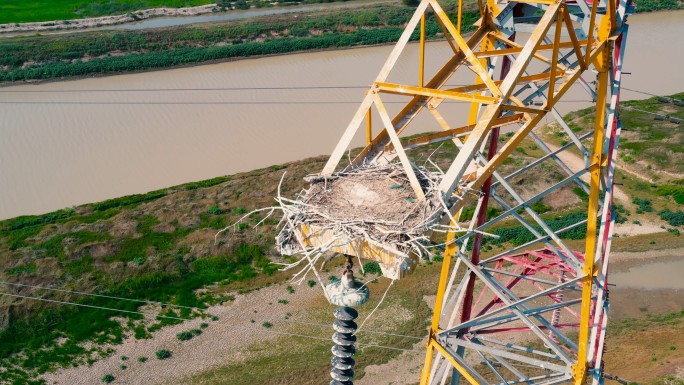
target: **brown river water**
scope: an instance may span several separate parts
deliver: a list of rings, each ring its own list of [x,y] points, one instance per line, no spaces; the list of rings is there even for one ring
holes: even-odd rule
[[[391,45],[270,57],[152,72],[0,88],[0,218],[42,213],[62,208],[268,166],[312,156],[330,153],[364,95],[364,87],[371,83],[391,50]],[[684,49],[678,37],[684,36],[684,10],[632,16],[624,71],[631,72],[622,83],[624,87],[663,95],[684,91]],[[389,80],[415,83],[417,68],[417,47],[413,44]],[[435,55],[428,63],[428,74],[447,59],[448,45],[436,42],[428,45],[429,52]],[[582,90],[566,94],[566,100],[578,100],[559,105],[562,113],[591,105]],[[205,90],[211,88],[303,87],[356,86],[361,88],[277,90]],[[452,104],[446,118],[464,113],[465,104]],[[643,99],[646,95],[624,90],[623,99]],[[422,119],[426,131],[437,129],[428,119]],[[390,112],[398,110],[400,104],[389,104]],[[455,78],[451,85],[470,80]],[[156,89],[184,89],[173,91],[153,91]],[[360,145],[364,139],[360,136],[354,144]],[[71,92],[34,92],[67,90]]]

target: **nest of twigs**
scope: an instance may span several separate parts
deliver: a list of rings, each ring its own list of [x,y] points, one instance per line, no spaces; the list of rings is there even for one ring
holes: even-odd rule
[[[429,233],[439,226],[440,217],[445,213],[446,205],[438,188],[440,175],[418,167],[414,168],[426,197],[422,202],[417,199],[404,169],[400,163],[381,164],[369,164],[336,173],[329,177],[311,176],[306,179],[311,182],[310,188],[304,190],[293,200],[277,197],[283,211],[282,228],[277,237],[277,247],[282,254],[291,255],[302,253],[310,253],[302,239],[298,239],[297,229],[306,224],[320,231],[332,231],[341,242],[364,238],[378,244],[389,244],[407,255],[411,253],[422,256],[429,252]]]

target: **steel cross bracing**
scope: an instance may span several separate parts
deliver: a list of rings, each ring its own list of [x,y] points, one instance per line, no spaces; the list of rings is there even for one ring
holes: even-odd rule
[[[474,32],[467,38],[461,35],[462,5],[459,0],[455,25],[436,0],[422,0],[324,168],[323,175],[334,173],[354,137],[366,120],[367,145],[347,168],[364,163],[400,161],[418,199],[425,199],[407,151],[450,140],[459,151],[443,175],[440,187],[449,209],[446,220],[460,223],[466,231],[448,233],[421,381],[421,385],[469,383],[513,384],[602,383],[602,359],[609,304],[607,282],[611,236],[616,217],[612,209],[616,160],[621,128],[618,106],[622,66],[628,28],[626,21],[632,7],[629,0],[577,1],[478,1],[481,17]],[[554,107],[573,85],[585,91],[596,104],[592,130],[576,132]],[[426,81],[425,19],[436,19],[452,52],[451,58]],[[419,72],[416,84],[401,84],[387,81],[415,30],[420,30]],[[542,215],[539,203],[564,200],[571,188],[587,195],[579,214],[567,216],[564,224]],[[490,251],[495,228],[516,223],[527,231],[526,236],[484,257],[484,251]],[[433,117],[438,131],[405,140],[400,137],[422,111]],[[447,99],[470,103],[470,113],[460,122],[447,122]],[[507,161],[522,143],[532,143],[544,154],[518,163]],[[392,118],[383,101],[387,94],[409,97],[407,104]],[[534,129],[547,116],[553,119],[561,143]],[[448,87],[447,83],[459,71],[474,75],[472,84]],[[575,251],[566,239],[568,232],[585,234],[583,251]],[[371,111],[380,116],[383,129],[372,136]],[[474,208],[472,218],[465,218],[465,207]],[[488,208],[497,208],[497,214],[488,217]],[[523,182],[534,180],[536,189]],[[582,78],[587,73],[595,82]]]

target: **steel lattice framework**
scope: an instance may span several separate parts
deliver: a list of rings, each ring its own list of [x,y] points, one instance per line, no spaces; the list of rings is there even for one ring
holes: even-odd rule
[[[508,384],[603,383],[602,365],[608,306],[607,271],[615,214],[612,209],[616,157],[621,128],[618,111],[619,90],[628,27],[626,21],[631,9],[630,0],[576,1],[557,0],[478,2],[481,17],[473,34],[466,38],[460,34],[462,6],[459,0],[457,22],[453,24],[437,0],[422,0],[323,170],[323,175],[332,175],[357,131],[366,119],[368,144],[352,162],[353,166],[368,162],[390,162],[397,158],[403,164],[418,200],[425,197],[406,152],[416,147],[451,140],[460,150],[444,173],[439,189],[450,204],[449,222],[468,223],[467,231],[448,233],[421,384],[458,384],[462,379],[474,384]],[[587,195],[586,215],[558,229],[533,208],[535,203],[568,186],[580,187]],[[582,87],[596,103],[593,130],[578,136],[554,107],[572,86]],[[437,20],[453,52],[450,59],[429,80],[425,80],[425,29],[427,16]],[[483,259],[481,252],[488,229],[513,221],[519,223],[532,235],[531,240]],[[415,30],[421,31],[418,83],[413,85],[386,82]],[[565,175],[534,194],[522,194],[512,180],[537,177],[540,166],[551,163]],[[503,175],[500,168],[524,139],[531,140],[546,154]],[[422,110],[430,113],[441,131],[402,141],[400,136]],[[533,130],[546,116],[553,117],[568,142],[558,148]],[[449,99],[471,103],[470,112],[461,123],[448,122],[443,112]],[[563,232],[586,227],[585,250],[575,252],[563,238]],[[387,93],[411,98],[397,115],[391,118],[382,100]],[[446,84],[459,70],[475,74],[472,84],[448,88]],[[371,131],[370,113],[374,108],[385,128],[373,137]],[[578,154],[585,159],[581,167],[568,164],[566,154]],[[464,218],[464,207],[469,204],[475,207],[473,218]],[[487,207],[500,208],[498,216],[487,218]],[[581,77],[589,71],[596,73],[596,81],[589,82]]]

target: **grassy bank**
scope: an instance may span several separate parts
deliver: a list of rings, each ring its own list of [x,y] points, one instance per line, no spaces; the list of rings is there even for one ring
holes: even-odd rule
[[[111,296],[202,308],[231,298],[220,294],[198,290],[213,284],[220,291],[248,281],[251,289],[270,281],[276,269],[270,262],[274,221],[268,219],[256,230],[250,228],[263,217],[254,214],[231,234],[214,243],[214,235],[252,209],[269,204],[284,168],[291,174],[282,188],[290,194],[302,187],[302,177],[321,167],[321,159],[311,159],[303,162],[178,186],[145,194],[125,197],[37,216],[24,216],[0,222],[0,280]],[[159,317],[155,323],[144,322],[141,315],[106,311],[90,307],[65,306],[2,296],[0,300],[0,320],[5,322],[0,333],[0,365],[8,370],[0,374],[1,383],[30,383],[35,375],[61,367],[90,363],[112,352],[103,348],[102,344],[119,344],[125,336],[148,339],[151,333],[163,326],[181,321]],[[71,293],[40,290],[4,285],[2,292],[134,312],[144,307],[147,313],[183,318],[199,316],[197,311],[159,306],[149,309],[149,304],[106,297],[86,297]]]
[[[65,20],[121,14],[138,10],[159,7],[187,7],[212,3],[212,0],[101,0],[97,1],[83,0],[37,0],[29,2],[18,0],[5,0],[0,5],[0,24]]]
[[[4,53],[0,58],[0,82],[6,82],[86,76],[156,69],[212,61],[312,50],[390,43],[396,41],[413,12],[412,8],[397,5],[391,6],[369,6],[362,9],[332,10],[302,14],[277,15],[241,21],[140,31],[126,31],[116,32],[104,31],[73,34],[16,38],[0,40],[0,51]],[[429,18],[427,28],[428,37],[434,38],[442,31],[434,19]],[[466,12],[464,24],[470,28],[477,15],[473,10]],[[446,4],[447,9],[453,9],[453,4]]]
[[[18,0],[5,0],[0,5],[0,24],[11,23],[42,22],[48,21],[67,20],[125,14],[146,9],[163,7],[174,8],[188,7],[211,4],[217,4],[217,10],[248,9],[252,6],[258,8],[274,6],[270,0],[99,0],[95,1],[85,0],[38,0],[29,2]],[[348,1],[346,0],[306,0],[302,1],[284,0],[277,5],[290,5],[339,1]]]
[[[330,10],[306,13],[267,16],[246,20],[138,31],[98,31],[69,34],[0,39],[0,82],[10,82],[90,76],[167,68],[185,65],[266,55],[345,47],[392,43],[398,39],[414,9],[397,4],[393,5],[369,5],[363,8]],[[677,0],[644,0],[638,2],[637,12],[678,9],[684,8],[684,2]],[[176,5],[203,2],[202,0],[186,1],[141,1],[118,0],[88,5],[88,9],[99,6],[113,6],[130,7],[142,7],[148,3]],[[465,33],[473,29],[472,23],[480,16],[473,2],[466,2],[463,25]],[[441,36],[442,30],[431,16],[427,24],[427,38],[432,39]],[[442,4],[446,11],[455,18],[455,2],[450,1]],[[3,6],[24,10],[11,1]],[[56,5],[44,6],[46,10],[56,7],[69,8],[60,3]],[[0,14],[8,18],[9,13],[3,13],[0,5]],[[100,10],[93,14],[100,14],[109,12]],[[82,14],[85,9],[77,8]]]

